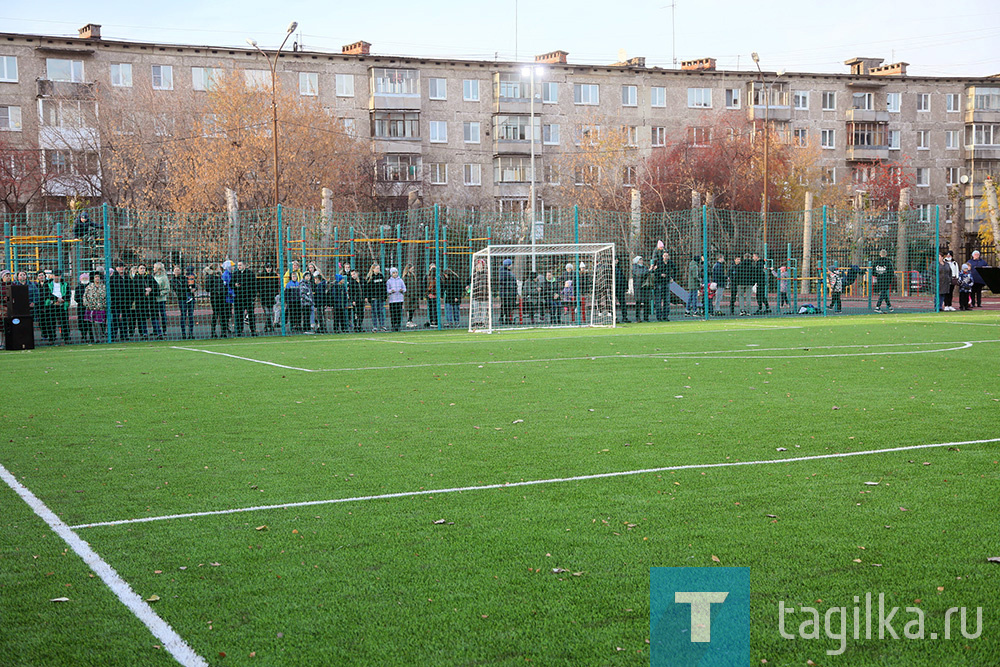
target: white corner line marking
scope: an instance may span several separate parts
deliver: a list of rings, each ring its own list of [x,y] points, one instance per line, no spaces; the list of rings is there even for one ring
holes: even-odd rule
[[[165,649],[184,667],[207,667],[208,663],[199,655],[174,631],[172,627],[157,614],[148,603],[131,588],[129,584],[80,537],[0,463],[0,476],[14,492],[18,494],[31,508],[91,569],[111,590],[118,598],[152,633],[162,644]]]
[[[318,372],[314,369],[312,369],[290,366],[257,359],[225,353],[196,348],[180,346],[169,346],[173,349],[198,352],[241,360],[272,366],[289,370],[295,370],[305,372]]]
[[[897,452],[951,446],[1000,442],[1000,438],[916,445],[883,449],[767,460],[681,465],[567,477],[473,486],[391,493],[383,494],[239,508],[98,522],[75,525],[72,529],[79,529],[179,519],[301,507],[441,494],[581,481],[672,471],[776,464]]]

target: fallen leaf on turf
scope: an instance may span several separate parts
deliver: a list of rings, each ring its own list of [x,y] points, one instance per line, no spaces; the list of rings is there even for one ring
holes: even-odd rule
[[[218,562],[214,562],[209,564],[211,565],[209,566],[217,567],[221,565],[222,564]]]
[[[268,529],[267,525],[262,525],[255,528],[256,531],[263,531]]]
[[[550,571],[554,574],[566,573],[568,570],[561,568],[554,568]]]
[[[942,586],[937,587],[937,589],[939,592],[943,592],[944,591],[944,587]]]
[[[832,410],[838,410],[841,408],[838,406],[832,406]]]
[[[438,525],[445,524],[447,520],[443,519],[438,519],[440,520],[436,520],[432,523],[435,525]]]
[[[899,507],[900,511],[909,511],[908,509],[904,507]]]
[[[999,563],[1000,563],[1000,557],[988,557],[986,562]]]
[[[573,571],[572,576],[578,577],[583,575],[585,573],[582,571],[578,572],[574,572]]]
[[[160,597],[159,596],[154,594],[145,600],[148,602],[152,602],[159,601]]]
[[[872,486],[876,486],[879,485],[879,482],[864,482],[864,485]]]
[[[718,557],[713,554],[712,556],[711,554],[711,560],[715,562],[721,563],[721,561]]]
[[[783,451],[787,451],[787,448],[780,447],[775,449],[777,450],[775,451],[779,451],[779,452]]]
[[[511,422],[514,424],[522,423],[525,421],[522,419],[518,419]]]
[[[777,515],[769,514],[764,515],[769,518],[778,518]]]
[[[855,558],[857,559],[853,559],[853,562],[860,563],[862,562],[861,559]]]
[[[70,601],[70,599],[66,597],[60,597],[58,598],[50,599],[50,602],[65,602]]]

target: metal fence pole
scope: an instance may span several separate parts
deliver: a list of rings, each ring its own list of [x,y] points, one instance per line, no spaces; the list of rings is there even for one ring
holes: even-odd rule
[[[822,214],[822,265],[820,273],[820,294],[822,301],[822,313],[825,317],[827,314],[826,300],[828,271],[827,262],[827,205],[823,205]]]
[[[938,272],[941,271],[934,253],[941,254],[940,245],[940,206],[935,206],[935,232],[933,250],[931,257],[933,270],[929,272],[934,295],[934,312],[940,312],[941,308],[939,289],[938,285],[939,283]]]
[[[708,305],[710,301],[709,296],[709,264],[707,220],[707,205],[703,204],[701,215],[702,238],[701,249],[702,247],[703,281],[703,319],[709,320],[709,312]]]
[[[436,313],[435,318],[438,330],[442,330],[442,316],[441,297],[442,299],[441,285],[440,240],[440,230],[439,205],[434,204],[434,228],[435,238],[434,242],[435,266],[435,289],[436,293],[435,304]]]
[[[280,334],[283,336],[287,335],[286,326],[285,310],[286,306],[285,301],[285,286],[284,282],[285,268],[285,230],[283,229],[282,212],[282,207],[278,203],[276,212],[277,216],[278,248],[278,273]]]
[[[104,243],[104,259],[103,278],[105,286],[105,295],[106,299],[105,304],[105,338],[107,343],[110,343],[112,339],[112,305],[110,289],[110,271],[114,269],[111,267],[110,226],[108,204],[104,203],[102,206],[102,215]]]

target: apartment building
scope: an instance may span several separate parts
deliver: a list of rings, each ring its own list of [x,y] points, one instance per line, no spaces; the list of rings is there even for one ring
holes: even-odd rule
[[[572,64],[564,50],[536,56],[532,72],[524,63],[378,55],[362,40],[333,53],[291,49],[281,53],[276,70],[280,86],[317,99],[355,135],[370,138],[379,156],[377,195],[403,204],[413,191],[427,203],[519,210],[526,207],[533,177],[541,211],[552,197],[553,164],[606,125],[622,129],[640,157],[682,136],[707,141],[713,113],[738,113],[757,124],[767,121],[779,137],[795,146],[817,146],[826,181],[863,183],[873,160],[905,162],[915,182],[912,203],[927,217],[936,204],[960,221],[963,213],[968,233],[978,228],[984,176],[1000,172],[1000,77],[916,77],[907,75],[907,62],[884,65],[880,58],[854,58],[846,61],[844,74],[718,70],[712,58],[684,62],[680,70],[646,66],[642,57],[603,66]],[[159,95],[199,95],[210,89],[217,68],[243,70],[249,81],[270,81],[266,62],[254,49],[136,42],[102,38],[100,25],[82,27],[77,38],[0,33],[0,133],[10,144],[40,147],[46,170],[59,175],[47,184],[47,195],[101,197],[101,181],[94,152],[100,150],[98,92],[101,88],[140,89]],[[964,212],[948,208],[957,193],[964,197]],[[628,188],[628,177],[615,175]]]

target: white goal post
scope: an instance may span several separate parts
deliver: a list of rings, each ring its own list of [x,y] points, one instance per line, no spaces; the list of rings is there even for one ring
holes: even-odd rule
[[[490,332],[510,329],[581,326],[615,326],[616,316],[615,291],[615,245],[610,243],[491,245],[472,255],[470,291],[469,332]]]

